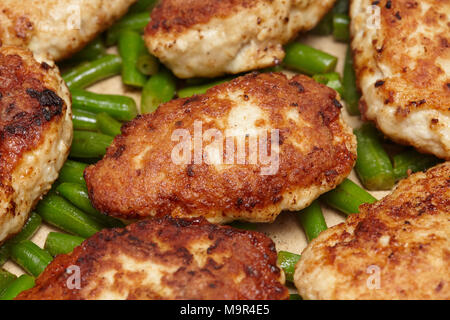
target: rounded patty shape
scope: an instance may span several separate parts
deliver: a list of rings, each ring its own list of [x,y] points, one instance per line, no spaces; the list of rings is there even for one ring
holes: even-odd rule
[[[85,241],[70,254],[57,256],[36,281],[36,287],[20,294],[17,299],[71,300],[76,299],[134,299],[150,300],[159,299],[197,300],[226,299],[267,299],[274,300],[289,298],[288,290],[284,285],[284,274],[276,265],[277,257],[275,246],[271,239],[258,232],[240,230],[229,227],[210,224],[201,218],[189,220],[164,217],[139,222],[122,229],[104,230]],[[77,266],[81,277],[79,289],[72,287],[71,274],[66,271],[69,266],[73,271]]]
[[[300,210],[307,206],[321,194],[336,187],[351,171],[356,159],[356,139],[341,117],[341,106],[335,91],[304,76],[296,76],[290,79],[282,73],[253,73],[212,88],[205,94],[172,101],[162,105],[153,113],[140,116],[122,127],[122,134],[116,137],[103,160],[85,170],[85,176],[91,200],[96,208],[110,215],[127,219],[144,218],[161,214],[171,214],[178,217],[189,217],[202,216],[214,223],[225,223],[235,220],[245,220],[253,222],[272,222],[282,210]]]
[[[70,94],[59,73],[58,69],[54,64],[36,57],[27,50],[6,46],[0,48],[0,242],[20,231],[28,217],[30,211],[41,197],[50,189],[51,185],[56,179],[59,171],[68,155],[72,137],[71,105]]]

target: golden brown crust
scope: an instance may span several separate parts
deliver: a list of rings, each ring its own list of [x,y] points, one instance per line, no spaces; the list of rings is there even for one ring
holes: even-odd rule
[[[152,19],[146,29],[146,35],[153,35],[158,32],[181,32],[195,25],[208,23],[213,18],[223,18],[244,9],[254,7],[260,0],[227,0],[223,1],[211,0],[163,0],[152,10],[151,17]],[[272,2],[272,0],[263,0],[261,1],[268,3]]]
[[[60,122],[67,109],[66,103],[52,89],[59,86],[57,80],[48,75],[49,66],[45,62],[41,64],[34,60],[33,55],[28,51],[5,47],[0,49],[0,153],[1,157],[0,166],[0,184],[5,197],[15,191],[11,185],[11,175],[21,161],[24,153],[37,148],[43,143],[47,132],[51,129],[52,123]],[[14,210],[14,202],[10,209]]]
[[[259,74],[254,73],[210,89],[206,94],[185,99],[174,100],[161,106],[155,113],[139,117],[122,128],[122,134],[116,138],[103,160],[85,170],[85,176],[90,196],[96,208],[113,216],[125,218],[142,218],[160,213],[171,213],[175,216],[204,216],[211,221],[224,222],[236,219],[244,219],[252,221],[273,221],[282,209],[294,210],[302,198],[315,197],[333,187],[349,174],[356,158],[354,138],[340,118],[341,106],[334,91],[304,76],[297,76],[289,80],[284,74]],[[203,132],[210,128],[215,128],[224,132],[235,125],[231,117],[239,111],[238,127],[252,126],[252,115],[262,114],[261,118],[254,122],[255,129],[268,128],[280,130],[280,159],[278,171],[272,175],[261,175],[262,164],[249,164],[248,157],[245,165],[224,165],[218,168],[205,163],[199,164],[175,165],[171,158],[171,152],[178,143],[170,140],[175,129],[187,129],[193,138],[194,121],[199,120],[203,121]]]
[[[352,45],[358,82],[363,94],[360,105],[361,112],[366,119],[375,121],[378,126],[388,137],[397,142],[411,145],[423,152],[432,153],[441,158],[450,159],[450,79],[449,75],[450,55],[450,18],[448,14],[450,7],[450,0],[435,0],[413,1],[407,0],[377,1],[376,5],[380,10],[380,28],[367,26],[369,18],[367,11],[373,1],[367,0],[354,0],[351,7],[352,25],[351,29],[353,38]]]
[[[397,188],[388,196],[374,204],[366,204],[360,207],[360,214],[350,215],[346,222],[324,232],[308,246],[296,268],[295,281],[301,295],[309,299],[450,299],[450,161],[430,169],[425,173],[417,173],[400,182]],[[367,272],[370,265],[380,269],[379,288],[370,287],[372,273]]]
[[[288,299],[288,290],[280,281],[282,275],[280,270],[276,265],[276,250],[273,242],[261,233],[210,224],[201,218],[186,220],[165,217],[136,223],[124,229],[103,230],[84,242],[69,255],[58,255],[38,279],[34,288],[22,293],[17,299],[98,299],[108,297],[128,299]],[[67,280],[69,276],[65,269],[72,265],[79,266],[81,277],[81,290],[72,290],[67,288]],[[153,282],[147,277],[152,277],[159,270],[165,270]],[[106,274],[114,273],[113,282],[108,282]],[[145,265],[147,269],[139,269],[140,264]],[[126,255],[126,263],[121,259]]]

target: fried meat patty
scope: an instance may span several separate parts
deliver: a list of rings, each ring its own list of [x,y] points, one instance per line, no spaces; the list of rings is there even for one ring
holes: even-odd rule
[[[392,193],[375,204],[365,204],[360,207],[360,213],[351,215],[346,222],[325,231],[312,241],[304,251],[295,271],[295,283],[301,296],[306,299],[450,299],[450,161],[423,172],[417,173],[402,181]]]
[[[301,74],[290,79],[280,73],[253,73],[212,88],[206,94],[172,101],[162,105],[154,113],[140,116],[122,127],[122,135],[117,136],[102,161],[85,169],[85,177],[90,197],[95,207],[106,214],[126,219],[144,218],[160,214],[171,214],[178,217],[202,216],[214,223],[225,223],[235,220],[245,220],[253,222],[272,222],[282,210],[299,210],[307,206],[322,193],[334,188],[351,172],[356,158],[356,146],[355,137],[341,116],[341,106],[335,91]],[[180,153],[180,145],[185,147]]]
[[[166,299],[272,299],[288,299],[288,291],[284,284],[284,274],[276,265],[277,257],[275,246],[271,239],[258,232],[240,230],[229,227],[210,224],[202,218],[190,219],[176,219],[164,217],[135,223],[124,229],[103,230],[85,241],[70,254],[57,256],[37,280],[35,287],[19,295],[18,299]],[[80,289],[72,289],[70,275],[66,270],[75,266],[79,267],[81,278]]]
[[[50,59],[57,60],[70,57],[74,53],[78,51],[102,32],[112,25],[114,21],[120,18],[136,0],[28,0],[24,1],[10,0],[1,0],[0,5],[0,41],[5,45],[10,45],[26,47],[37,54],[48,54]]]
[[[152,20],[145,31],[145,39],[149,50],[173,71],[178,78],[202,77],[213,77],[228,73],[234,74],[275,65],[282,61],[285,54],[282,46],[296,36],[298,32],[312,29],[333,5],[335,0],[314,1],[310,0],[164,0],[152,11]]]
[[[43,194],[47,192],[56,178],[68,154],[72,138],[71,103],[70,93],[59,74],[58,68],[54,64],[34,56],[28,50],[5,46],[0,48],[0,242],[20,231],[29,215],[30,211]]]
[[[450,1],[428,0],[421,1],[399,0],[386,1],[353,0],[351,4],[351,22],[352,45],[358,82],[363,94],[360,107],[364,117],[375,122],[384,133],[396,142],[411,145],[423,152],[431,153],[441,158],[450,159]],[[378,9],[380,13],[379,29],[376,24]],[[372,3],[376,3],[372,14],[370,10]]]

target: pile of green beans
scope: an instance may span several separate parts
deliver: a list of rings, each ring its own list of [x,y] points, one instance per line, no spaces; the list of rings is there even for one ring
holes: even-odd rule
[[[26,274],[23,274],[8,285],[0,296],[0,300],[12,300],[23,291],[33,288],[35,285],[35,278]]]
[[[286,278],[287,281],[292,282],[294,281],[295,266],[300,259],[300,255],[285,251],[279,251],[278,254],[277,264],[282,268],[285,274]]]
[[[67,234],[55,232],[50,232],[47,237],[44,248],[54,257],[60,254],[67,254],[73,251],[75,247],[79,246],[85,240],[84,238]]]
[[[141,103],[141,112],[145,114],[154,112],[160,104],[170,101],[175,96],[176,88],[176,84],[175,79],[171,72],[165,69],[162,69],[157,73],[152,76],[147,82],[144,87],[142,92]]]
[[[298,218],[305,232],[307,239],[309,242],[316,238],[321,232],[327,229],[327,227],[320,205],[316,199],[310,206],[303,210],[298,213]]]

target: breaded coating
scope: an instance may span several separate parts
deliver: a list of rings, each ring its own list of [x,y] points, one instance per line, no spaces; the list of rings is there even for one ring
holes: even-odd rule
[[[53,60],[61,60],[69,57],[81,49],[99,34],[110,27],[113,23],[126,13],[128,8],[137,0],[21,0],[1,0],[0,5],[0,40],[3,44],[29,48],[33,52],[40,55],[46,55]]]
[[[413,146],[420,151],[433,154],[441,158],[450,160],[450,1],[430,0],[419,1],[401,0],[380,1],[362,0],[353,0],[351,6],[351,19],[352,45],[358,82],[363,94],[360,106],[363,115],[366,119],[374,121],[383,133],[396,142]],[[375,4],[373,14],[370,9],[373,2]],[[377,29],[378,18],[380,23]]]
[[[162,105],[154,113],[141,116],[122,127],[122,134],[116,137],[103,160],[87,168],[85,174],[89,194],[94,206],[101,211],[112,216],[128,219],[139,219],[160,214],[170,214],[177,217],[189,217],[202,216],[214,223],[225,223],[235,220],[245,220],[253,222],[272,222],[282,210],[299,210],[307,206],[322,193],[334,188],[351,172],[356,158],[356,144],[354,135],[341,118],[341,106],[335,91],[305,76],[299,75],[289,79],[282,73],[253,73],[212,88],[205,94],[183,99],[178,99]],[[180,145],[184,146],[185,162],[177,160]],[[223,138],[222,142],[215,135],[214,130]]]
[[[304,251],[295,271],[295,283],[303,299],[434,299],[450,299],[450,161],[423,172],[417,173],[402,181],[391,194],[374,204],[365,204],[360,207],[360,213],[351,215],[345,222],[325,231],[312,241]]]
[[[37,57],[27,50],[6,46],[0,48],[0,200],[0,242],[19,232],[27,219],[30,211],[41,197],[50,189],[51,185],[56,179],[59,171],[68,155],[72,137],[71,104],[70,94],[59,73],[58,69],[54,64]]]
[[[234,74],[267,67],[279,64],[283,59],[285,54],[282,46],[292,39],[301,31],[306,31],[313,28],[333,5],[336,0],[324,0],[320,1],[306,0],[162,0],[152,12],[152,20],[145,31],[145,39],[150,52],[156,56],[180,78],[203,77],[213,77],[228,73]]]
[[[240,230],[229,227],[210,224],[201,218],[188,220],[165,217],[138,222],[123,229],[104,230],[85,241],[70,254],[57,256],[54,260],[38,278],[35,287],[19,295],[18,299],[34,300],[113,299],[117,300],[128,299],[167,299],[211,300],[220,299],[268,299],[275,300],[288,298],[288,291],[284,284],[284,274],[276,265],[277,256],[274,244],[271,239],[258,232]],[[79,268],[81,279],[79,289],[72,288],[71,274],[65,271],[74,265]]]

